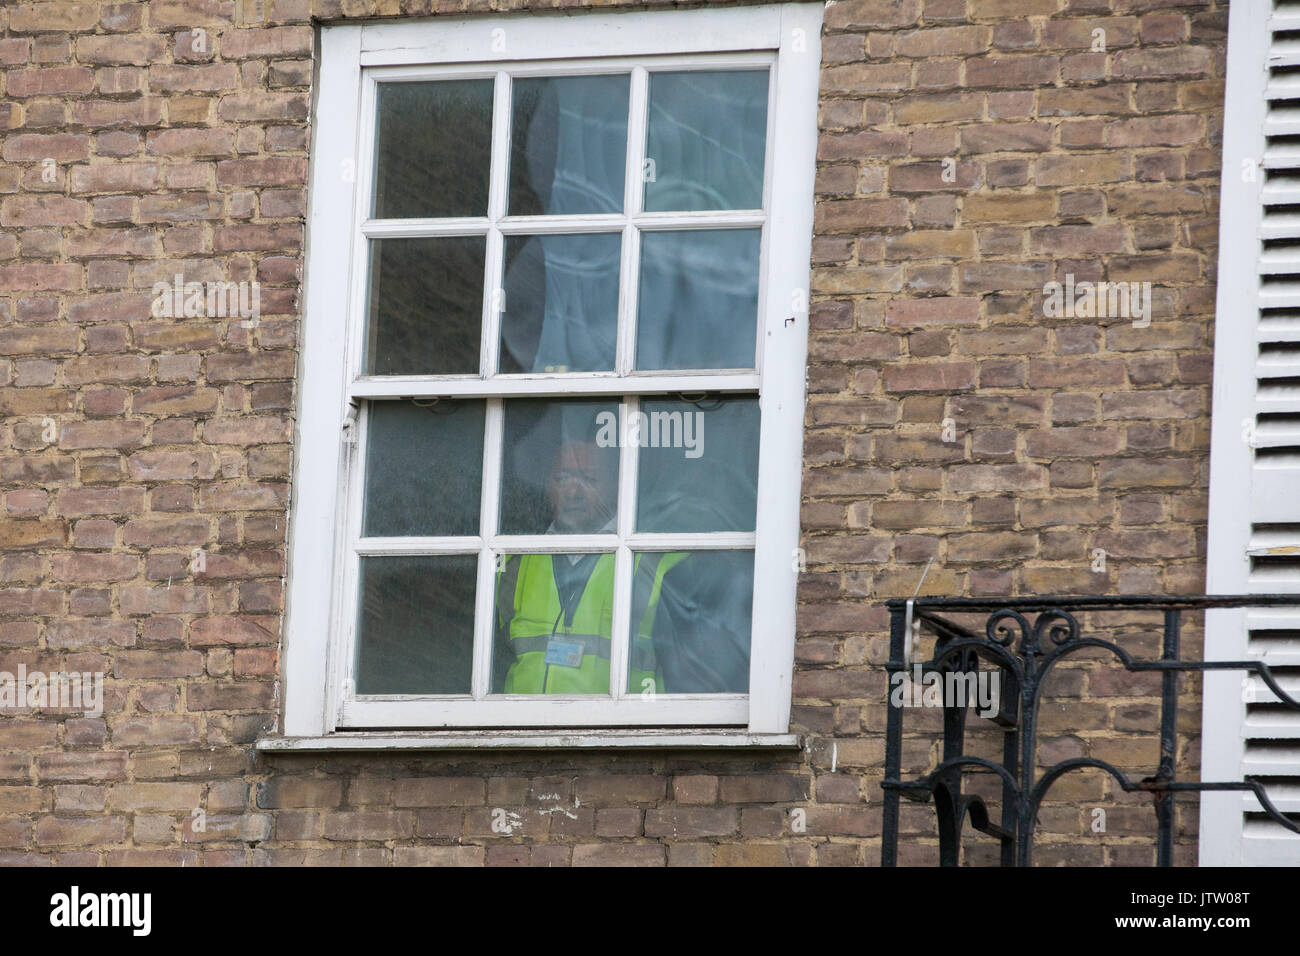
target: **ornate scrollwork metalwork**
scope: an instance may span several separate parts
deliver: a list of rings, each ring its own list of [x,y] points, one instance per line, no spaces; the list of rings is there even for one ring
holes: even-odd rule
[[[1011,647],[1016,637],[1011,627],[1003,622],[1010,620],[1015,622],[1019,628],[1022,647],[1033,631],[1028,621],[1024,616],[1014,609],[1005,608],[992,613],[986,622],[985,630],[989,640],[1003,647]]]
[[[1041,646],[1041,637],[1045,632],[1054,645],[1060,646],[1078,639],[1080,631],[1077,619],[1069,612],[1059,609],[1052,609],[1041,612],[1034,623],[1033,638],[1035,646]]]
[[[1185,782],[1177,780],[1174,760],[1164,757],[1153,774],[1138,781],[1097,758],[1071,758],[1040,770],[1035,735],[1039,691],[1060,658],[1092,646],[1105,650],[1127,671],[1161,673],[1163,683],[1160,728],[1161,754],[1173,754],[1177,744],[1178,673],[1236,669],[1256,674],[1282,705],[1300,710],[1300,699],[1285,689],[1263,661],[1191,661],[1180,659],[1179,616],[1182,611],[1224,607],[1300,606],[1300,595],[1192,596],[1102,596],[1050,599],[930,599],[912,609],[939,639],[930,666],[939,670],[978,671],[980,657],[996,666],[1009,685],[998,715],[981,714],[1003,727],[1003,757],[1001,763],[965,754],[966,708],[945,707],[943,761],[919,780],[904,781],[901,773],[902,711],[892,706],[888,712],[882,864],[893,866],[897,858],[899,797],[934,802],[940,831],[940,863],[957,865],[963,820],[969,816],[975,829],[1000,840],[1002,865],[1027,866],[1031,863],[1035,822],[1040,805],[1054,781],[1069,771],[1090,768],[1109,773],[1125,792],[1150,792],[1155,806],[1157,866],[1171,866],[1173,855],[1173,797],[1180,792],[1236,791],[1253,793],[1268,818],[1286,830],[1300,833],[1300,826],[1277,809],[1259,780]],[[1137,659],[1120,642],[1084,636],[1076,613],[1130,610],[1161,611],[1164,617],[1162,650],[1159,659]],[[963,771],[996,774],[1002,786],[1002,820],[994,824],[980,798],[963,792]],[[892,616],[890,673],[904,669],[904,600],[888,601]],[[984,636],[940,615],[942,611],[986,614]],[[1025,614],[1036,615],[1032,625]]]

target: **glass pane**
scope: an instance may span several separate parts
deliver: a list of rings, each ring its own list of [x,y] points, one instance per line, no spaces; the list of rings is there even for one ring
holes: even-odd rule
[[[528,400],[507,400],[504,405],[504,440],[500,529],[503,534],[582,533],[615,533],[618,475],[618,403],[605,400]]]
[[[505,295],[502,303],[500,369],[502,373],[592,371],[614,369],[619,286],[621,239],[620,233],[583,235],[509,236],[505,243]]]
[[[362,557],[360,569],[361,603],[355,677],[357,694],[471,694],[473,634],[477,555],[444,555],[440,556]]]
[[[371,286],[366,366],[367,375],[478,373],[482,316],[482,298],[486,241],[485,236],[373,240],[371,246]]]
[[[636,554],[632,609],[632,639],[627,687],[629,692],[694,693],[746,693],[748,688],[753,581],[753,553],[749,551],[696,551]]]
[[[724,230],[649,232],[642,233],[636,357],[636,369],[732,368],[747,369],[754,367],[758,291],[760,230]]]
[[[582,554],[519,554],[503,556],[497,575],[496,616],[492,687],[494,693],[536,694],[545,693],[580,694],[609,694],[610,654],[613,612],[614,554]]]
[[[619,213],[623,208],[628,110],[629,77],[625,74],[577,77],[520,78],[513,81],[512,148],[508,210],[510,215]]]
[[[494,82],[490,79],[378,84],[374,212],[376,218],[487,216]]]
[[[418,405],[410,401],[381,401],[370,404],[366,443],[366,479],[363,527],[366,536],[478,535],[485,410],[485,402],[444,400]]]
[[[644,208],[648,211],[736,209],[762,208],[767,118],[768,72],[764,71],[653,73],[650,77]]]
[[[751,532],[755,530],[759,435],[759,406],[757,398],[716,398],[694,403],[668,400],[642,400],[637,420],[629,426],[627,434],[635,434],[640,445],[636,529],[642,532]]]

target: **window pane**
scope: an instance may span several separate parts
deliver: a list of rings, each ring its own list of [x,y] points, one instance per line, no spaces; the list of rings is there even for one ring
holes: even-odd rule
[[[642,234],[636,357],[636,369],[731,368],[746,369],[754,367],[759,268],[760,230],[723,230],[646,232]]]
[[[413,83],[379,83],[377,95],[377,143],[376,147],[374,217],[379,218],[483,216],[487,214],[494,81],[488,79]]]
[[[504,439],[500,531],[505,534],[578,533],[615,533],[618,475],[618,403],[605,400],[528,400],[507,400],[504,405]]]
[[[438,556],[362,557],[360,572],[361,602],[355,679],[357,694],[471,694],[474,607],[477,555]]]
[[[767,119],[768,73],[764,71],[653,73],[650,80],[644,206],[647,211],[735,209],[759,209],[762,205]]]
[[[371,252],[371,286],[366,366],[367,375],[478,373],[486,238],[478,236],[374,240]]]
[[[444,400],[421,406],[408,401],[381,401],[369,405],[363,532],[366,536],[478,535],[485,410],[485,402]]]
[[[746,693],[748,688],[753,579],[753,553],[749,551],[696,551],[659,553],[647,552],[636,554],[632,606],[632,640],[627,687],[629,692],[644,693],[652,688],[661,693]]]
[[[614,554],[518,554],[505,556],[497,574],[495,635],[492,687],[494,693],[538,694],[545,693],[582,694],[608,694],[613,605]]]
[[[505,244],[506,271],[501,330],[500,371],[504,373],[612,370],[614,366],[619,288],[621,237],[620,233],[584,235],[509,236]]]
[[[623,210],[629,79],[627,74],[579,77],[519,78],[513,82],[512,146],[509,201],[509,215],[611,213]]]
[[[759,434],[759,407],[757,398],[722,398],[693,402],[662,400],[642,400],[636,429],[640,446],[636,529],[643,532],[751,532],[755,529]]]

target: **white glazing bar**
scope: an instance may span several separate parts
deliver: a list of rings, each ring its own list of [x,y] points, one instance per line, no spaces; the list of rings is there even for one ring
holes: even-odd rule
[[[516,396],[543,397],[586,395],[661,394],[711,392],[758,392],[759,376],[752,370],[675,372],[638,373],[623,378],[610,373],[585,373],[510,375],[498,375],[488,379],[467,376],[449,377],[415,376],[371,376],[360,378],[351,383],[349,394],[353,399]]]
[[[474,553],[482,549],[484,545],[482,537],[477,536],[414,536],[410,537],[362,537],[357,541],[355,549],[358,554],[368,555],[464,554]]]
[[[497,552],[588,553],[611,552],[623,543],[638,551],[713,550],[749,549],[755,545],[755,535],[751,532],[710,532],[642,533],[633,532],[625,535],[526,535],[450,536],[361,537],[356,540],[354,550],[361,555],[469,554],[486,548]],[[623,490],[620,476],[620,495]]]
[[[640,212],[626,217],[618,214],[581,215],[507,216],[498,223],[504,233],[527,235],[538,233],[593,233],[617,231],[628,221],[644,229],[743,228],[761,225],[766,220],[763,210],[707,210],[695,212]],[[487,223],[473,220],[413,220],[400,222],[402,227],[426,223],[431,227],[440,227],[442,222],[453,222],[462,232],[473,233],[475,227],[485,228]],[[374,221],[385,229],[396,228],[388,225],[392,220]],[[643,167],[638,163],[636,167],[638,178]]]
[[[622,543],[637,551],[715,551],[753,549],[755,537],[752,531],[702,531],[698,532],[634,532],[623,535],[492,535],[485,537],[378,537],[362,538],[356,550],[364,554],[470,554],[484,546],[498,554],[512,554],[521,551],[543,554],[594,554],[616,550]],[[619,472],[619,495],[624,493],[623,475]],[[637,478],[632,476],[633,494]]]
[[[639,406],[637,396],[627,396],[620,410],[619,457],[619,489],[617,507],[617,529],[620,543],[616,554],[612,637],[611,648],[611,681],[613,694],[616,699],[626,696],[630,635],[637,623],[630,620],[631,612],[633,577],[633,554],[627,542],[634,530],[637,489],[639,444],[629,439],[624,423],[634,422]]]
[[[368,238],[414,238],[448,236],[469,236],[486,234],[491,226],[487,217],[465,217],[461,218],[431,219],[422,218],[400,219],[376,219],[368,220],[362,224],[362,234]]]
[[[628,136],[625,172],[624,212],[628,218],[623,235],[616,356],[616,369],[620,375],[629,375],[634,365],[636,311],[638,306],[639,236],[633,220],[641,209],[643,190],[643,160],[645,145],[645,122],[647,103],[648,74],[643,66],[633,68],[630,75]]]
[[[499,553],[529,552],[558,554],[563,553],[586,553],[613,552],[618,544],[618,537],[610,534],[599,535],[593,534],[547,534],[545,535],[493,535],[488,540],[488,546]]]
[[[477,573],[471,693],[474,699],[481,700],[487,696],[490,689],[492,654],[492,644],[495,637],[495,587],[497,562],[493,553],[485,548],[479,552]]]
[[[496,373],[499,359],[499,334],[501,314],[505,306],[503,283],[503,236],[496,224],[505,213],[510,139],[511,88],[509,75],[503,71],[496,75],[493,115],[492,152],[490,175],[488,214],[491,225],[487,233],[480,372],[485,379]]]
[[[477,700],[487,696],[490,686],[490,674],[495,626],[495,592],[496,570],[499,551],[490,543],[496,529],[500,498],[500,483],[502,464],[503,407],[500,398],[487,401],[480,506],[480,541],[484,543],[480,553],[477,583],[473,662],[472,693]]]
[[[563,234],[581,234],[618,232],[624,227],[625,217],[620,214],[600,214],[596,215],[563,215],[505,216],[498,224],[505,235]]]
[[[623,229],[621,247],[619,301],[617,322],[615,367],[617,375],[626,377],[631,371],[634,359],[636,313],[638,297],[637,283],[639,251],[639,233],[630,222]]]
[[[715,229],[755,227],[764,224],[766,214],[761,210],[707,210],[688,212],[641,212],[626,216],[617,214],[575,215],[504,216],[494,223],[505,235],[564,234],[584,234],[620,231],[629,221],[642,229]],[[484,235],[492,228],[493,220],[486,217],[369,219],[361,225],[363,235],[369,238],[409,238]],[[635,166],[636,179],[630,186],[639,186],[644,169],[639,159]]]
[[[766,217],[762,211],[744,210],[742,211],[686,213],[642,213],[633,217],[633,222],[639,229],[647,231],[693,229],[730,229],[753,228],[764,224]]]

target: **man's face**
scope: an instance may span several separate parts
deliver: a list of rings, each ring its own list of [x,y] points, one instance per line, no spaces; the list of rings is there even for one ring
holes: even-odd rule
[[[549,483],[549,497],[557,530],[566,533],[589,533],[598,531],[612,518],[615,487],[615,471],[612,456],[599,454],[593,444],[572,443],[563,446],[554,466]]]

